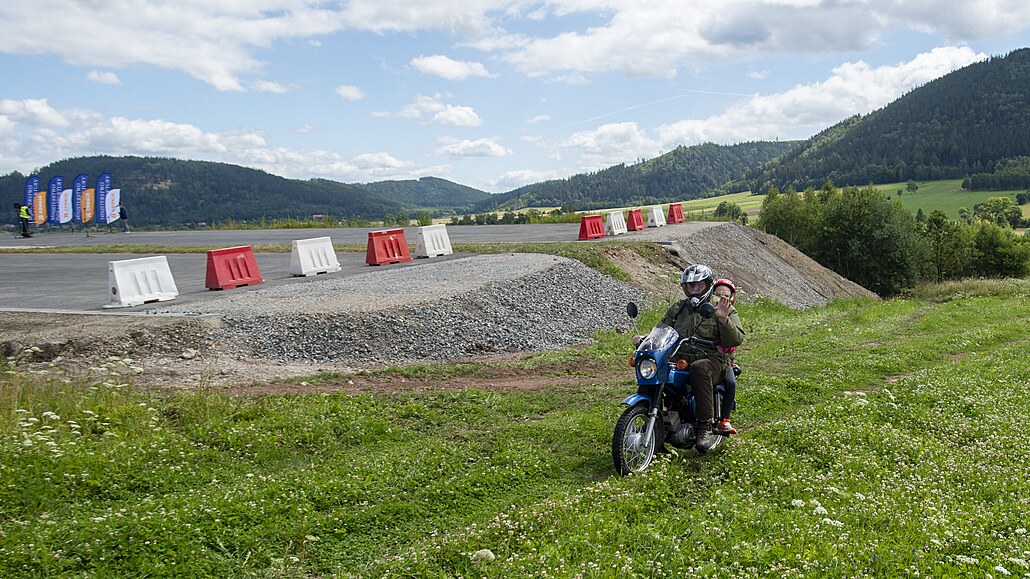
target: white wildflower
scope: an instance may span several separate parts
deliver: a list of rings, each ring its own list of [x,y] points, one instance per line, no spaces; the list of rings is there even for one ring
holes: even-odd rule
[[[1000,565],[994,566],[994,570],[1004,576],[1009,576],[1012,574],[1006,568],[999,564]]]
[[[805,502],[800,499],[796,499],[792,501],[792,506],[796,508],[800,508],[805,506]]]
[[[472,558],[476,560],[487,561],[492,561],[496,559],[495,554],[491,550],[487,549],[482,549],[472,554]]]
[[[828,518],[823,518],[822,521],[825,524],[838,528],[842,528],[845,524],[843,522],[835,520]]]
[[[828,514],[828,510],[821,506],[817,506],[813,513],[813,514],[819,516],[825,515]]]

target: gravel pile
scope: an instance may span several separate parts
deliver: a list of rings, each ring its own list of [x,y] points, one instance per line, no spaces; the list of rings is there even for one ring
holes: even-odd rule
[[[650,297],[643,291],[613,279],[574,260],[542,254],[510,254],[471,257],[404,268],[386,269],[346,278],[333,278],[254,291],[207,305],[195,305],[178,311],[221,315],[223,324],[216,337],[228,355],[274,359],[280,362],[330,362],[360,364],[428,360],[452,360],[487,354],[555,349],[588,341],[593,332],[603,329],[628,329],[632,325],[624,310],[627,302],[649,303]]]

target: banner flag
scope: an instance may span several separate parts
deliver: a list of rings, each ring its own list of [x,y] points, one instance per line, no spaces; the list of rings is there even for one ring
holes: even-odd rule
[[[40,177],[36,176],[29,176],[25,182],[23,200],[22,205],[28,206],[31,212],[34,205],[36,197],[39,192]]]
[[[72,189],[64,189],[59,196],[59,214],[58,223],[63,224],[68,223],[72,221],[73,213],[72,201],[73,193]]]
[[[60,223],[60,200],[63,189],[63,176],[55,176],[50,179],[47,194],[47,218],[45,222],[56,225]]]
[[[78,224],[84,223],[83,216],[83,195],[87,189],[88,177],[84,174],[79,174],[74,178],[72,188],[72,222]]]
[[[82,223],[86,224],[94,219],[96,210],[95,201],[95,188],[88,188],[84,190],[81,201],[81,215]]]
[[[110,189],[106,198],[107,218],[107,223],[112,223],[118,220],[120,216],[118,209],[118,205],[120,204],[120,189]]]
[[[108,194],[111,188],[112,177],[110,173],[102,173],[97,179],[95,190],[96,191],[95,206],[97,211],[96,220],[98,224],[105,224],[110,223],[107,202]]]

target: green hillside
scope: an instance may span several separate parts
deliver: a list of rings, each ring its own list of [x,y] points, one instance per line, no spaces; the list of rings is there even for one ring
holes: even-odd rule
[[[361,185],[365,189],[381,196],[390,198],[408,206],[440,210],[445,213],[470,213],[474,206],[490,198],[491,194],[477,189],[434,177],[424,177],[417,180],[375,182]]]
[[[773,185],[781,190],[819,187],[829,179],[837,186],[874,184],[913,180],[961,179],[971,174],[992,172],[997,162],[1027,154],[1030,149],[1030,49],[1024,48],[1000,57],[973,64],[919,87],[887,106],[863,117],[853,117],[825,130],[778,159],[746,173],[727,187],[729,191],[751,190],[764,193]]]
[[[969,191],[961,189],[961,179],[926,182],[915,182],[919,189],[911,192],[906,189],[907,183],[890,183],[877,185],[878,189],[890,195],[897,196],[897,191],[903,191],[899,198],[905,207],[915,214],[921,208],[925,216],[929,214],[936,209],[942,211],[951,219],[957,219],[959,215],[959,208],[964,207],[971,210],[977,204],[982,203],[991,197],[1006,196],[1015,200],[1017,194],[1027,192],[1023,190],[1001,191]],[[1024,212],[1030,209],[1030,205],[1024,206]]]
[[[789,150],[796,142],[753,142],[727,146],[708,143],[689,147],[682,146],[667,154],[632,165],[621,164],[590,174],[580,174],[565,179],[548,181],[523,187],[502,195],[496,195],[477,206],[477,211],[515,210],[527,207],[563,207],[578,210],[585,210],[666,203],[711,196],[721,185],[745,171],[768,161]]]

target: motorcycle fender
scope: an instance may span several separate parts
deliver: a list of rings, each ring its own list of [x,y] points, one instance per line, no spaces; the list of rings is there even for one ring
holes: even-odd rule
[[[642,402],[646,402],[649,406],[652,400],[648,397],[638,393],[637,393],[627,397],[627,398],[622,401],[622,405],[633,406]]]

